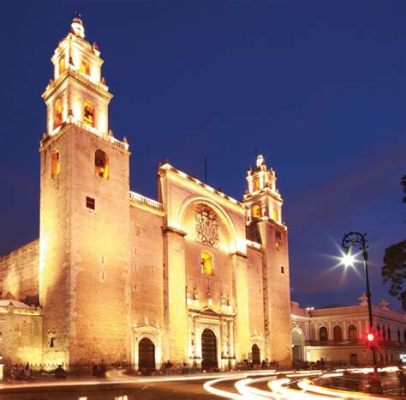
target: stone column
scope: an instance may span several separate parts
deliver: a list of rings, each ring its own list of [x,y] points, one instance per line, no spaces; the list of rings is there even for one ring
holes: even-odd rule
[[[164,229],[164,258],[165,262],[164,271],[164,299],[166,338],[165,343],[166,353],[171,362],[175,364],[180,364],[188,360],[188,343],[189,335],[187,313],[187,308],[185,294],[186,279],[185,272],[185,248],[184,237],[185,233],[168,227]]]

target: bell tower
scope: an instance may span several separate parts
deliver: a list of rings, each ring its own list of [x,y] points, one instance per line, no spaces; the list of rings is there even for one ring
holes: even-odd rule
[[[72,22],[69,34],[59,43],[51,60],[54,67],[54,79],[50,81],[43,95],[47,108],[47,135],[55,135],[67,123],[74,122],[78,125],[85,125],[87,129],[100,134],[106,134],[108,130],[108,105],[112,97],[105,82],[101,75],[101,68],[103,61],[100,57],[100,52],[96,43],[90,44],[85,38],[85,30],[81,18],[77,14]]]
[[[42,95],[47,107],[47,128],[40,143],[41,177],[40,198],[40,268],[39,273],[40,303],[43,308],[43,344],[44,364],[70,364],[104,360],[109,363],[130,358],[130,307],[129,170],[129,146],[126,139],[118,140],[108,128],[108,105],[112,96],[101,74],[102,59],[97,45],[87,42],[83,22],[78,13],[73,20],[68,34],[58,45],[51,59],[54,67],[54,76]]]
[[[280,360],[280,365],[291,366],[291,337],[285,333],[290,331],[291,318],[290,311],[290,288],[288,242],[288,235],[287,228],[282,221],[282,208],[283,200],[276,186],[276,174],[272,168],[268,168],[262,155],[257,155],[255,169],[249,169],[247,173],[247,189],[243,199],[247,212],[246,222],[247,238],[262,244],[264,262],[262,274],[263,285],[264,323],[265,333],[266,357],[271,360]]]

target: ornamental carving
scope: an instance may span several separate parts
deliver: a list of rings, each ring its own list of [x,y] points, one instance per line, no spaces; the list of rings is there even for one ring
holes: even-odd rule
[[[216,213],[209,207],[203,204],[198,204],[196,208],[195,214],[196,222],[196,232],[198,240],[205,244],[212,246],[216,246],[219,241],[219,225]]]

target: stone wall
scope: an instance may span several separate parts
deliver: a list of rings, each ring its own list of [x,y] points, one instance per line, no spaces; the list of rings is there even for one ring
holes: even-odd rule
[[[5,255],[0,257],[0,297],[9,297],[30,303],[36,304],[39,291],[38,283],[39,279],[39,240],[35,240],[16,249]]]
[[[4,364],[25,364],[28,362],[31,364],[38,364],[42,363],[42,317],[39,309],[31,308],[26,308],[22,309],[10,306],[0,307],[0,354],[3,358]]]

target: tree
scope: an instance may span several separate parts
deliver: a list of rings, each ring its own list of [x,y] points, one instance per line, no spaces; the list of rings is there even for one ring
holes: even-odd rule
[[[406,239],[387,248],[386,248],[383,260],[384,264],[381,273],[384,283],[390,282],[389,294],[396,297],[401,300],[403,309],[406,311],[406,289],[403,291],[403,286],[406,282]],[[406,175],[404,175],[401,180],[401,184],[403,187],[403,193],[406,194]],[[406,203],[406,195],[402,199],[403,203]]]

